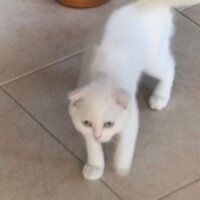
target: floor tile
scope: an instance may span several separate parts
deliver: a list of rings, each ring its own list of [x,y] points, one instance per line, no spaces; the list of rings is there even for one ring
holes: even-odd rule
[[[67,56],[83,48],[83,43],[84,39],[88,33],[88,31],[97,26],[99,21],[115,7],[127,1],[119,0],[115,0],[104,6],[92,9],[73,9],[62,6],[54,0],[31,0],[27,1],[21,0],[16,1],[14,0],[0,0],[0,11],[1,15],[0,24],[1,29],[0,38],[1,43],[0,46],[0,84],[16,78],[20,76],[40,68],[66,56]]]
[[[200,82],[199,75],[200,77],[200,70],[199,66],[200,60],[200,28],[194,24],[192,23],[187,19],[179,15],[177,15],[175,20],[176,22],[176,27],[177,33],[173,42],[172,46],[175,53],[175,56],[177,64],[177,74],[178,78],[176,79],[176,83],[181,85],[185,87],[192,87],[199,88]]]
[[[198,24],[199,24],[200,27],[200,5],[196,5],[198,6],[195,6],[189,9],[187,9],[183,11],[183,14],[187,16],[191,19]]]
[[[140,113],[141,123],[139,137],[132,172],[128,177],[121,178],[112,172],[111,165],[113,150],[112,145],[106,147],[107,159],[106,173],[103,178],[108,185],[124,199],[153,200],[195,179],[200,176],[200,162],[199,158],[200,154],[200,147],[199,143],[200,139],[199,131],[200,127],[200,103],[199,72],[200,30],[186,19],[179,15],[176,20],[177,26],[177,33],[173,45],[177,60],[177,75],[174,88],[172,101],[167,109],[161,112],[157,112],[150,110],[146,103],[149,90],[142,91],[139,96],[140,104]],[[7,85],[3,87],[12,95],[60,140],[78,156],[85,161],[84,144],[80,135],[75,132],[67,114],[67,102],[66,100],[67,92],[74,87],[77,78],[80,61],[79,57],[75,57],[47,69]]]
[[[60,139],[64,143],[74,151],[79,157],[83,157],[86,154],[83,150],[83,145],[82,137],[74,131],[72,124],[68,115],[67,100],[67,95],[70,90],[75,87],[79,71],[77,66],[80,66],[80,61],[79,57],[74,57],[64,62],[59,63],[54,66],[44,70],[36,73],[26,78],[21,79],[15,82],[4,87],[11,94],[28,110],[46,127]]]
[[[187,187],[182,189],[183,190],[178,191],[173,194],[166,197],[167,198],[162,198],[162,200],[190,200],[188,199],[195,200],[199,200],[200,192],[200,182],[196,182],[198,183],[195,183]]]
[[[61,200],[65,199],[78,200],[82,199],[84,200],[88,199],[92,200],[97,199],[101,200],[108,199],[116,200],[117,199],[102,183],[98,181],[94,183],[88,182],[83,179],[80,172],[81,168],[80,163],[58,144],[14,102],[1,90],[0,91],[0,153],[0,200],[27,200],[25,199],[33,200]]]

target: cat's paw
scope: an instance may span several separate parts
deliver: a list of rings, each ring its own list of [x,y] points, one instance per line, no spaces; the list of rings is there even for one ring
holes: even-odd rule
[[[114,168],[116,173],[121,176],[127,176],[129,174],[130,170],[129,168],[120,168],[116,167]]]
[[[85,164],[82,172],[85,179],[92,180],[96,180],[100,178],[101,177],[102,177],[104,169],[105,168],[102,168],[90,165],[91,164]]]
[[[162,97],[158,95],[153,94],[150,98],[149,100],[149,104],[151,108],[151,109],[158,110],[163,110],[167,105],[169,101],[169,98],[167,97]]]

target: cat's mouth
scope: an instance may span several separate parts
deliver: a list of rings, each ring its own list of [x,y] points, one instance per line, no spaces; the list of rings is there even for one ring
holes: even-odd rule
[[[111,141],[112,140],[116,140],[118,134],[119,136],[119,133],[118,133],[112,135],[111,136],[103,137],[102,137],[98,140],[96,140],[97,142],[102,143],[107,143]]]

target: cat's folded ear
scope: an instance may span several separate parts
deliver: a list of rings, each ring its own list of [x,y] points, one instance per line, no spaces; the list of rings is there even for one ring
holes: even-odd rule
[[[68,94],[68,100],[69,100],[71,105],[76,106],[80,103],[82,99],[85,92],[85,88],[78,88],[72,91]]]
[[[125,109],[127,109],[128,105],[129,105],[131,98],[129,94],[126,90],[122,89],[117,89],[114,93],[114,95],[113,96],[116,103]]]

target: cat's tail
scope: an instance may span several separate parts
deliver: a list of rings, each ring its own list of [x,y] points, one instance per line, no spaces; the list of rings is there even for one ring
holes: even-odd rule
[[[141,5],[150,6],[162,6],[173,7],[186,6],[190,6],[200,3],[200,0],[140,0],[137,2]]]

